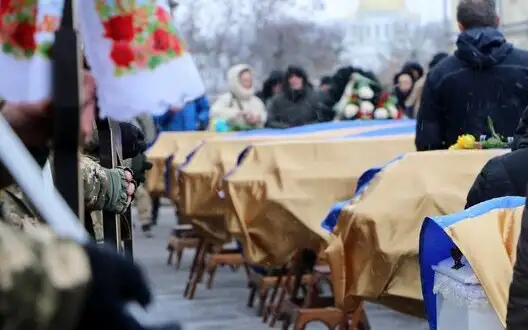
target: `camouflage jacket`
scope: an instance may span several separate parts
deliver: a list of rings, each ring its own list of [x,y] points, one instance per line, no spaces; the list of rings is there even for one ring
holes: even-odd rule
[[[52,330],[56,329],[67,330],[74,329],[79,318],[84,303],[86,291],[91,275],[89,260],[82,247],[72,241],[56,237],[46,226],[37,226],[25,227],[24,232],[10,225],[13,221],[4,208],[4,200],[0,199],[0,328],[17,330],[21,329]]]
[[[84,155],[81,159],[81,163],[80,167],[81,171],[84,188],[84,192],[85,210],[90,211],[103,210],[121,214],[129,207],[130,203],[128,199],[127,190],[128,184],[125,178],[126,168],[122,167],[111,169],[106,169],[93,159]]]

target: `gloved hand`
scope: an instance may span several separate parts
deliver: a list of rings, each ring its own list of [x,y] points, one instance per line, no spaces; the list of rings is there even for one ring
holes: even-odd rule
[[[119,123],[121,131],[122,155],[123,159],[129,159],[133,158],[142,153],[146,150],[147,146],[144,135],[139,128],[129,123],[123,122]]]
[[[124,307],[129,303],[138,303],[144,308],[152,301],[152,295],[142,271],[130,260],[119,255],[105,246],[89,243],[85,247],[92,271],[92,281],[87,296],[85,307],[82,313],[76,330],[130,330],[143,329]]]
[[[145,182],[145,172],[149,170],[153,167],[152,163],[148,161],[146,156],[144,154],[140,154],[138,155],[132,159],[131,164],[131,169],[133,173],[133,177],[137,184],[141,184]]]
[[[138,183],[133,181],[133,171],[128,168],[118,167],[111,169],[104,169],[107,175],[108,180],[108,184],[103,206],[102,209],[108,211],[120,214],[127,210],[132,200],[132,196],[133,196]]]

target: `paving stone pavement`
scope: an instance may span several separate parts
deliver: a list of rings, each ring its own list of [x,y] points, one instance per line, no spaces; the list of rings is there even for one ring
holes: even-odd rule
[[[167,239],[175,223],[174,210],[168,206],[163,206],[160,211],[159,224],[153,230],[154,238],[145,238],[136,224],[134,254],[136,260],[143,266],[152,285],[155,296],[155,301],[146,312],[132,305],[131,309],[140,321],[145,324],[155,324],[176,320],[182,323],[184,330],[204,330],[208,329],[223,330],[262,330],[270,328],[255,316],[255,310],[246,307],[248,291],[245,284],[245,277],[243,271],[234,272],[222,266],[217,273],[212,291],[206,290],[203,284],[199,285],[194,300],[185,300],[182,295],[187,279],[189,267],[192,261],[193,252],[185,252],[180,272],[166,265],[167,252],[166,247]],[[424,321],[403,315],[370,303],[367,308],[367,313],[373,330],[427,330],[428,326]],[[321,324],[310,324],[306,330],[313,330],[326,329]],[[134,216],[137,221],[137,215],[134,211]]]

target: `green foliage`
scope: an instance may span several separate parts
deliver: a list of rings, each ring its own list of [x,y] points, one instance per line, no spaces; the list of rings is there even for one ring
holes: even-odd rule
[[[160,56],[153,56],[149,58],[148,63],[147,65],[150,70],[154,69],[161,64],[162,64],[162,57]]]

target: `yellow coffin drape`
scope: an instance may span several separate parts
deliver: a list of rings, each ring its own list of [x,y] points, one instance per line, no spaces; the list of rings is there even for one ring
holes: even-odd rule
[[[228,171],[232,170],[236,165],[238,156],[247,146],[264,142],[281,142],[285,140],[307,140],[314,141],[339,137],[367,132],[382,128],[408,126],[409,123],[395,121],[389,124],[375,124],[367,126],[313,132],[304,134],[286,135],[269,135],[229,138],[210,139],[199,148],[187,164],[183,167],[178,181],[179,185],[179,196],[182,215],[193,219],[193,225],[198,231],[214,240],[225,241],[230,239],[224,219],[226,207],[226,201],[222,198],[221,185],[222,179]]]
[[[505,326],[509,289],[513,273],[513,268],[516,258],[516,249],[521,227],[524,205],[512,208],[495,209],[484,214],[458,222],[446,228],[445,231],[459,248],[469,262],[487,295],[490,302],[499,316],[501,323]]]
[[[244,254],[252,263],[277,266],[285,264],[299,248],[319,248],[322,242],[329,239],[329,233],[322,229],[321,221],[335,202],[350,198],[354,195],[359,176],[367,169],[373,166],[385,163],[399,155],[415,150],[414,141],[414,134],[400,136],[312,141],[288,141],[280,143],[266,143],[258,144],[250,148],[243,162],[224,182],[227,203],[226,220],[230,233],[240,240],[244,248]]]
[[[182,149],[182,145],[197,145],[202,141],[212,137],[222,136],[222,133],[202,132],[162,132],[159,136],[154,144],[147,150],[146,155],[149,161],[153,163],[153,168],[146,172],[146,180],[145,184],[148,191],[153,195],[161,195],[166,193],[167,189],[165,186],[166,159],[171,156],[177,154],[181,151],[184,151],[189,148],[183,147]]]
[[[499,150],[491,151],[441,151],[410,153],[388,166],[373,178],[358,200],[352,202],[341,210],[335,233],[337,237],[330,245],[326,251],[331,267],[336,305],[346,308],[352,308],[357,302],[357,297],[374,300],[406,313],[420,316],[424,316],[418,261],[419,234],[423,220],[426,216],[445,215],[463,210],[468,190],[485,163],[491,158],[504,152]]]

